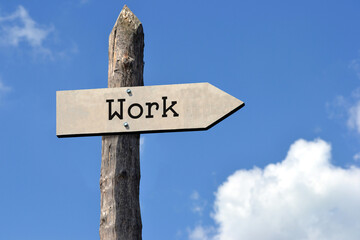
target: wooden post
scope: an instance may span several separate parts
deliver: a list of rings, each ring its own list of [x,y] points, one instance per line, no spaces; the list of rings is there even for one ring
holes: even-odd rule
[[[100,184],[101,198],[100,235],[100,240],[137,240],[142,239],[142,228],[139,199],[140,169],[140,134],[121,134],[123,135],[102,136],[102,155]],[[109,58],[108,81],[108,87],[111,88],[133,86],[143,86],[143,70],[144,64],[143,60],[144,38],[142,25],[138,18],[131,11],[125,4],[115,24],[109,37]]]

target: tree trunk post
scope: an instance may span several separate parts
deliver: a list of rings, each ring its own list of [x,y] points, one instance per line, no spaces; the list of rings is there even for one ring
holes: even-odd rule
[[[137,240],[142,239],[142,228],[139,198],[140,170],[140,134],[121,134],[123,135],[102,136],[102,156],[100,182],[101,199],[100,228],[99,232],[101,240]],[[108,86],[109,88],[133,86],[143,86],[143,70],[144,64],[143,60],[144,38],[142,25],[138,18],[131,11],[125,4],[115,24],[109,37],[109,55]]]

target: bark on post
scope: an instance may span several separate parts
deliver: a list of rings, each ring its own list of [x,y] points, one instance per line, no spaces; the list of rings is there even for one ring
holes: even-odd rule
[[[101,198],[100,237],[101,240],[137,240],[142,239],[142,228],[139,199],[140,169],[140,155],[139,150],[140,138],[140,134],[125,134],[113,136],[102,136],[102,157],[100,183]],[[143,60],[144,38],[142,25],[138,18],[131,11],[125,4],[115,24],[109,37],[109,55],[108,88],[132,86],[143,86],[143,68],[144,64]]]

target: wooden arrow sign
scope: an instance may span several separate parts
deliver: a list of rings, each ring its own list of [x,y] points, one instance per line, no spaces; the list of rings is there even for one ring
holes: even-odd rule
[[[57,137],[89,136],[116,134],[139,132],[137,133],[156,132],[182,131],[207,130],[245,105],[243,102],[208,83],[196,83],[194,84],[187,84],[115,88],[67,91],[59,91],[56,93],[57,101]]]

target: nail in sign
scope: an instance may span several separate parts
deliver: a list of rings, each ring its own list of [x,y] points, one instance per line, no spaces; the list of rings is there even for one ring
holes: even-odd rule
[[[206,130],[244,106],[244,102],[241,101],[208,83],[195,83],[190,84],[166,85],[99,89],[67,91],[58,91],[56,94],[56,99],[57,137],[63,137],[109,135],[109,134],[159,132]]]

